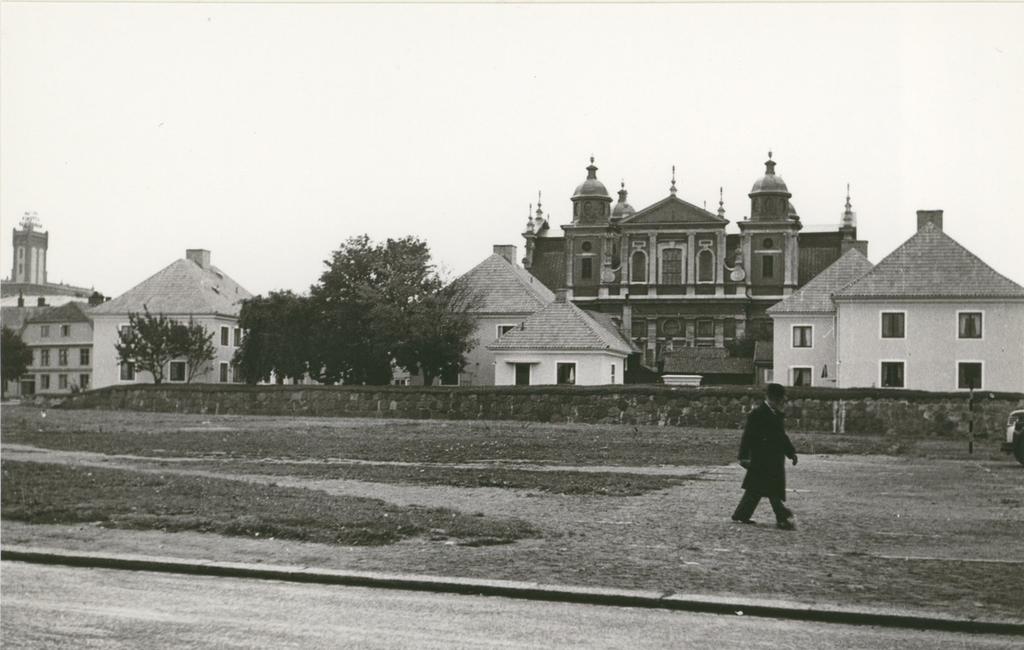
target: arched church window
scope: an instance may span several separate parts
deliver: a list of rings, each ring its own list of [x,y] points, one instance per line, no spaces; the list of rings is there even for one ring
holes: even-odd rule
[[[647,257],[645,252],[641,250],[637,250],[633,252],[631,259],[630,278],[631,282],[647,282]]]
[[[678,248],[666,248],[661,251],[661,284],[668,285],[681,285],[683,282],[682,269],[682,249]]]
[[[714,282],[714,253],[708,249],[703,249],[697,255],[697,282]]]

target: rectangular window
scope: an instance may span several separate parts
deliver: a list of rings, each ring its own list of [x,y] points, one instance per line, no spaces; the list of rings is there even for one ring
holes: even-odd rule
[[[79,374],[79,385],[82,390],[88,390],[90,383],[90,374]]]
[[[221,326],[221,346],[228,346],[229,342],[230,328],[226,326]]]
[[[592,279],[593,269],[593,259],[588,257],[589,258],[582,258],[581,260],[580,275],[581,279],[586,280]]]
[[[244,383],[244,378],[241,371],[240,367],[235,363],[231,363],[232,377],[232,383]]]
[[[881,334],[882,338],[905,338],[905,313],[901,312],[882,312],[881,317]]]
[[[65,374],[59,374],[58,377],[58,389],[65,390],[68,388],[68,376]]]
[[[91,355],[91,350],[88,348],[81,348],[80,351],[80,366],[86,366],[90,365]]]
[[[612,362],[611,366],[610,383],[615,385],[616,381],[616,364]]]
[[[795,387],[806,386],[811,386],[812,382],[812,368],[808,367],[795,367],[791,369],[792,376],[791,381],[791,385]]]
[[[980,389],[983,387],[982,382],[982,362],[958,362],[958,389]]]
[[[134,364],[130,362],[126,362],[122,361],[119,366],[120,370],[120,381],[135,381],[135,371]]]
[[[227,383],[229,380],[229,364],[226,362],[221,362],[219,370],[219,381],[222,383]]]
[[[958,312],[958,338],[963,339],[982,339],[982,314],[979,312]]]
[[[60,327],[60,337],[68,337],[70,334],[70,325],[66,324],[62,324]]]
[[[46,349],[40,349],[40,366],[46,367],[50,365],[50,350]]]
[[[905,386],[905,381],[904,362],[881,362],[881,387],[902,388]]]
[[[241,327],[235,327],[233,331],[233,339],[235,348],[241,346]]]
[[[497,338],[499,338],[506,333],[514,329],[515,329],[516,325],[512,324],[501,324],[496,327]]]
[[[186,362],[182,361],[171,361],[169,369],[169,381],[174,382],[184,382],[186,377]]]
[[[728,318],[723,320],[723,337],[726,339],[735,339],[736,335],[736,319],[732,318]]]
[[[39,384],[41,389],[46,390],[50,388],[50,375],[46,374],[42,374],[44,375],[39,375]]]
[[[63,366],[68,366],[68,348],[60,348],[58,351],[58,365]]]
[[[50,334],[50,325],[40,325],[40,338],[49,338]]]
[[[771,255],[764,255],[761,257],[762,265],[762,279],[772,279],[774,275],[774,257]]]
[[[696,321],[696,338],[714,338],[714,321],[710,319],[700,319]]]
[[[667,248],[662,251],[662,284],[669,285],[680,285],[683,283],[682,272],[682,250],[678,248]]]
[[[797,348],[808,348],[812,347],[812,326],[792,326],[792,347]]]
[[[557,384],[564,385],[574,385],[576,382],[576,363],[557,363],[556,370],[556,376]]]

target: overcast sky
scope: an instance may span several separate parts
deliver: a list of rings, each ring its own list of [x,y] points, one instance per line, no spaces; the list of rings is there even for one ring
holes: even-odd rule
[[[674,163],[680,198],[715,210],[722,185],[730,233],[749,212],[749,193],[770,148],[805,225],[838,224],[849,181],[861,239],[870,240],[869,257],[875,263],[914,233],[917,208],[945,209],[945,231],[1006,276],[1024,285],[1024,119],[1024,4],[383,5],[4,4],[0,8],[0,276],[11,273],[11,228],[31,209],[50,233],[48,278],[119,295],[195,247],[212,250],[212,262],[255,294],[283,288],[304,292],[321,275],[324,259],[348,237],[365,233],[376,239],[412,234],[427,240],[438,264],[454,277],[490,255],[492,244],[524,244],[520,234],[539,190],[555,231],[571,220],[570,197],[592,154],[611,193],[623,179],[637,210],[667,196]]]

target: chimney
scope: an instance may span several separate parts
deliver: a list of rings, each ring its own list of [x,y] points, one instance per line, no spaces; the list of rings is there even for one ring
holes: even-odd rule
[[[567,289],[562,288],[557,290],[555,294],[555,303],[567,303]]]
[[[841,243],[841,248],[840,255],[844,254],[851,249],[858,249],[866,258],[868,254],[868,240],[848,240],[844,239]]]
[[[516,264],[516,259],[517,247],[514,245],[493,245],[493,253],[501,256],[512,265]]]
[[[104,302],[104,297],[100,292],[95,291],[88,297],[88,305],[93,306],[101,304]]]
[[[938,230],[942,232],[943,226],[943,210],[917,210],[917,230],[920,231],[927,223],[933,223]]]
[[[209,250],[201,249],[186,249],[186,258],[204,269],[210,269],[210,259],[211,255]]]
[[[41,296],[37,298],[37,306],[46,306],[46,302],[45,297]]]

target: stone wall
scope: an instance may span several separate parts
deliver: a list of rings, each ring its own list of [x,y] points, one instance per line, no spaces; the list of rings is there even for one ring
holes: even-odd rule
[[[110,387],[66,397],[59,406],[69,408],[196,413],[469,420],[519,420],[524,421],[634,424],[735,429],[741,427],[746,413],[763,398],[761,390],[751,387],[721,387],[689,388],[660,386],[544,387],[398,387],[330,386],[229,386],[207,385],[143,385]],[[791,431],[839,432],[896,435],[948,436],[967,434],[970,415],[967,394],[865,389],[790,388],[786,427]],[[1024,408],[1024,394],[979,392],[974,398],[974,432],[1000,436],[1010,410]]]

